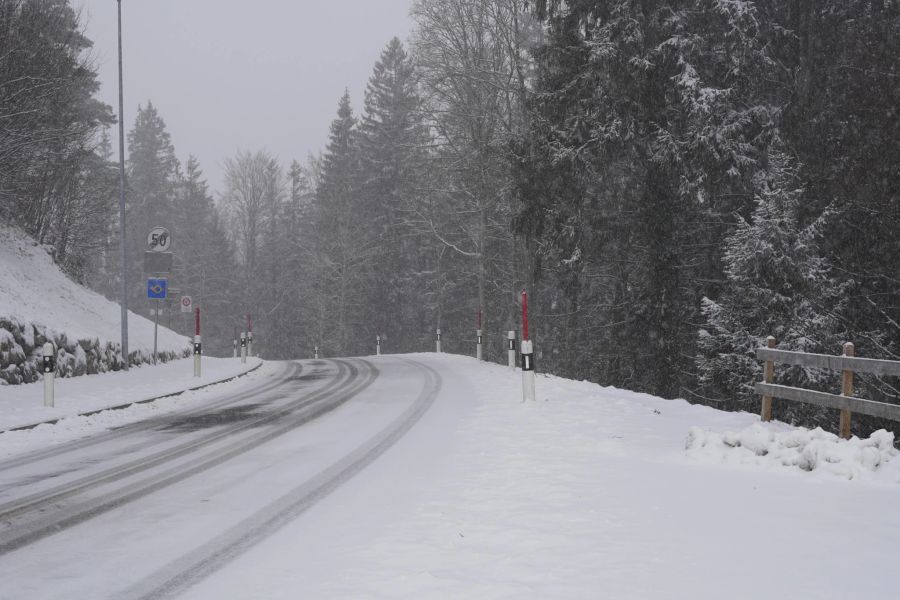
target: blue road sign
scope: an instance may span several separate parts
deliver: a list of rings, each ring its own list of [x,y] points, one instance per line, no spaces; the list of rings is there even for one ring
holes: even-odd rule
[[[150,299],[166,299],[167,295],[167,279],[163,278],[148,278],[147,283],[147,297]]]

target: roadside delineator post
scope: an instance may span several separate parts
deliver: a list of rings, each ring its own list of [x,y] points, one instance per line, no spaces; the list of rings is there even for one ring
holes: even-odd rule
[[[763,394],[761,404],[761,421],[767,422],[772,420],[772,409],[773,397],[764,395]],[[774,361],[769,360],[765,362],[764,369],[764,382],[771,384],[774,380]],[[772,336],[768,336],[766,340],[766,344],[768,348],[775,348],[776,344],[776,338]]]
[[[376,339],[376,356],[380,356],[381,354],[381,336],[377,334]]]
[[[247,334],[247,356],[253,356],[252,352],[253,348],[253,338],[252,319],[252,315],[248,313],[247,318],[248,327]]]
[[[236,358],[238,357],[238,334],[237,329],[236,327],[234,331],[233,346],[233,357]]]
[[[241,349],[240,354],[242,363],[247,363],[247,336],[246,332],[241,332],[241,336],[240,343]]]
[[[839,434],[842,439],[851,439],[851,424],[852,414],[849,409],[841,409],[840,413]],[[853,397],[853,388],[854,372],[850,370],[842,370],[842,383],[841,396]],[[853,357],[855,353],[854,344],[851,342],[846,342],[843,346],[843,356],[848,357]]]
[[[476,342],[476,359],[480,362],[482,359],[482,331],[481,324],[482,316],[482,312],[479,308],[477,315]]]
[[[198,306],[195,310],[195,332],[193,349],[194,359],[194,377],[201,377],[201,362],[202,348],[200,322],[200,309]]]
[[[508,366],[513,369],[515,368],[516,350],[516,344],[515,331],[511,330],[508,333]]]
[[[314,357],[315,359],[319,359],[319,348],[320,347],[316,346],[314,348]]]
[[[523,339],[521,345],[522,368],[523,378],[523,401],[535,401],[535,368],[532,342],[529,338],[527,304],[527,293],[523,289],[522,296],[522,319]]]
[[[44,407],[54,407],[55,403],[54,398],[55,390],[54,386],[56,366],[55,350],[52,343],[48,342],[43,345],[42,352],[42,369],[44,384]]]
[[[441,329],[439,328],[437,329],[436,330],[436,351],[437,353],[441,353]]]

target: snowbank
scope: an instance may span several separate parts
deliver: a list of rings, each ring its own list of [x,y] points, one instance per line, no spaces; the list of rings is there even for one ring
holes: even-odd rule
[[[203,357],[202,377],[198,378],[193,376],[193,358],[171,361],[165,364],[136,366],[127,373],[123,371],[57,381],[54,407],[43,407],[43,386],[41,382],[5,387],[0,395],[0,456],[4,448],[3,442],[12,433],[19,439],[30,439],[26,432],[10,432],[5,430],[61,419],[60,425],[51,427],[42,425],[42,439],[52,437],[54,429],[65,439],[68,430],[75,428],[82,434],[91,433],[84,428],[95,425],[94,431],[103,429],[107,422],[106,417],[78,418],[80,414],[132,403],[142,402],[165,395],[178,393],[200,386],[205,386],[241,375],[259,366],[262,361],[252,356],[247,363],[241,363],[239,359]],[[113,414],[111,422],[118,423],[122,416]],[[209,388],[209,393],[217,393],[222,390]]]
[[[799,468],[805,471],[822,471],[850,479],[872,474],[888,463],[898,452],[893,446],[894,434],[883,430],[875,431],[869,438],[844,440],[819,428],[814,429],[794,428],[782,432],[757,423],[737,432],[718,433],[704,430],[699,427],[692,427],[687,435],[686,448],[689,455],[697,459],[716,463],[747,464],[776,468],[785,467]]]

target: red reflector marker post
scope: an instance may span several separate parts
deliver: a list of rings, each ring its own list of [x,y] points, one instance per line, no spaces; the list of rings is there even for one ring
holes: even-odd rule
[[[523,289],[522,296],[522,324],[523,338],[521,344],[521,349],[523,381],[523,401],[535,401],[535,369],[533,347],[532,341],[529,339],[528,316],[527,293]]]
[[[201,334],[200,308],[198,306],[195,310],[195,332],[193,349],[194,359],[194,377],[201,377],[201,357],[202,353]]]

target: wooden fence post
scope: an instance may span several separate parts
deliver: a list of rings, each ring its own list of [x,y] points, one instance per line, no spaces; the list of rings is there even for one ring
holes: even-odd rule
[[[772,420],[772,396],[762,395],[761,420],[767,422]],[[774,360],[766,360],[764,367],[764,382],[771,384],[774,380]],[[768,348],[774,348],[776,344],[776,339],[772,336],[768,336],[766,341]]]
[[[840,412],[840,422],[839,431],[841,439],[849,439],[851,436],[851,411],[843,408]],[[850,397],[853,397],[853,385],[854,373],[850,370],[842,370],[842,386],[841,395]],[[843,356],[854,357],[854,343],[848,342],[843,345]]]

